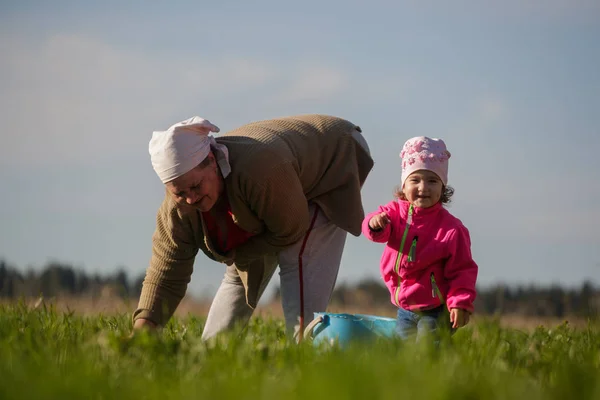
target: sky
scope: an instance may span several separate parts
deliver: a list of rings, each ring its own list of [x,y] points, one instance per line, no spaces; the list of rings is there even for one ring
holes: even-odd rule
[[[366,213],[390,201],[401,176],[399,152],[407,139],[422,135],[443,138],[450,151],[449,182],[456,190],[449,210],[469,228],[481,287],[503,284],[580,286],[585,279],[600,285],[600,2],[590,0],[418,1],[196,1],[0,1],[0,8],[0,258],[21,270],[41,268],[50,261],[65,262],[85,271],[109,274],[122,267],[134,277],[144,272],[149,262],[156,212],[163,198],[163,187],[151,167],[147,145],[152,133],[195,115],[211,120],[225,132],[248,122],[294,114],[319,113],[340,116],[361,126],[376,163],[362,191]],[[337,283],[353,284],[364,278],[379,279],[379,260],[384,246],[349,234]],[[199,254],[188,293],[198,296],[211,295],[217,288],[225,268]]]

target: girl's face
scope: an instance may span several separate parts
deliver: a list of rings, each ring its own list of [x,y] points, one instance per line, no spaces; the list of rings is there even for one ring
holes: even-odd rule
[[[437,174],[428,170],[419,170],[412,173],[406,180],[403,186],[402,191],[406,199],[416,207],[425,208],[433,206],[439,202],[442,196],[443,184]]]

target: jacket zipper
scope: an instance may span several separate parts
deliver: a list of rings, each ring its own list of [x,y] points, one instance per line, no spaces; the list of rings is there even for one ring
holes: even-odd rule
[[[416,260],[415,254],[416,250],[417,243],[418,239],[418,236],[414,236],[413,240],[412,241],[411,247],[410,247],[407,260],[410,262],[412,262]]]
[[[436,283],[435,277],[433,272],[431,272],[430,277],[431,284],[432,288],[432,298],[438,297],[440,301],[441,304],[444,304],[444,300],[440,290],[439,289]]]
[[[394,295],[397,307],[400,307],[399,298],[402,279],[399,272],[401,259],[406,240],[408,233],[409,228],[412,223],[412,219],[413,213],[414,208],[412,203],[409,208],[408,213],[406,225],[404,230],[395,265],[394,270],[398,277],[398,281],[396,290]]]

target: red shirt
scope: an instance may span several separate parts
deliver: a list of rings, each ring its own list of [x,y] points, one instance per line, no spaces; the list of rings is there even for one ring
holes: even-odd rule
[[[202,212],[202,216],[204,220],[210,239],[217,250],[222,253],[225,253],[246,242],[253,234],[243,230],[237,225],[233,221],[230,205],[226,196],[224,197],[224,209],[217,212],[219,218],[224,218],[226,222],[226,233],[220,230],[216,220],[209,212]]]

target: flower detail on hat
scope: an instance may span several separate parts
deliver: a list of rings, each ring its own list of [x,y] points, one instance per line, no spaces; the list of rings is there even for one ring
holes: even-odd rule
[[[438,155],[438,159],[440,162],[444,162],[448,160],[451,156],[450,152],[446,150],[444,151],[443,151]]]
[[[406,141],[400,154],[402,161],[402,183],[412,173],[418,170],[429,170],[437,174],[445,185],[447,184],[448,166],[448,160],[451,156],[444,142],[440,139],[422,136],[412,138]]]

